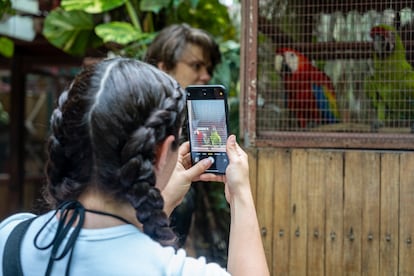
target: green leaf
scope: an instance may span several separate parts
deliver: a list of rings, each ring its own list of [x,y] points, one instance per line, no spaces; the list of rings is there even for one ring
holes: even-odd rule
[[[166,8],[168,7],[171,1],[169,0],[142,0],[142,2],[140,4],[140,8],[142,11],[146,11],[151,12],[158,13],[161,9]]]
[[[115,42],[124,45],[142,38],[146,34],[137,31],[131,24],[124,22],[109,22],[111,23],[101,24],[95,27],[95,31],[98,36],[105,42]]]
[[[192,0],[189,2],[191,2],[191,6],[194,10],[196,8],[199,2],[199,0]]]
[[[4,37],[0,37],[0,54],[8,58],[12,57],[14,53],[14,44],[12,40],[8,38]]]
[[[172,7],[175,9],[184,1],[186,0],[172,0]]]
[[[203,29],[207,31],[216,37],[220,37],[225,40],[234,39],[235,33],[235,29],[230,19],[228,11],[226,6],[222,5],[218,0],[200,0],[196,1],[192,1],[189,3],[186,1],[181,3],[177,10],[175,22],[185,22],[194,27]],[[193,7],[194,4],[197,4],[197,7]]]
[[[85,12],[94,14],[101,13],[111,10],[124,4],[124,3],[129,0],[62,0],[61,5],[64,9],[68,11],[79,10],[85,11]]]
[[[12,8],[12,5],[10,0],[0,0],[0,20],[3,16],[3,14],[13,14],[14,12]]]
[[[92,41],[95,35],[93,30],[94,26],[92,15],[89,14],[82,11],[67,11],[60,9],[56,9],[47,16],[44,23],[43,34],[51,44],[70,54],[80,56],[84,54],[89,45],[90,41]]]

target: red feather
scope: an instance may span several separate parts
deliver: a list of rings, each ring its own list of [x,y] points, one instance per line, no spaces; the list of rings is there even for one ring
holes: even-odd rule
[[[287,107],[294,112],[298,120],[300,127],[305,128],[311,122],[319,124],[338,122],[338,114],[336,104],[336,99],[334,87],[329,77],[323,72],[311,64],[308,58],[302,54],[290,48],[282,48],[276,53],[283,56],[289,53],[296,55],[297,61],[297,68],[289,68],[293,71],[285,70],[281,71],[287,96]]]

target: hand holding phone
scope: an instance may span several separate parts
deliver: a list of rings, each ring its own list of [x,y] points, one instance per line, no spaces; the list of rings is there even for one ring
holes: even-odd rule
[[[226,152],[226,143],[228,135],[228,112],[227,95],[224,86],[220,85],[191,85],[186,88],[187,99],[188,132],[189,138],[192,164],[194,164],[205,158],[212,158],[213,162],[212,166],[205,172],[220,174],[224,174],[228,164],[228,158]]]

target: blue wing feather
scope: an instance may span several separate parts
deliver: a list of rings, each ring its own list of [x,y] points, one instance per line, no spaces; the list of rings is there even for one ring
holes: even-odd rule
[[[332,107],[330,102],[326,94],[330,92],[324,90],[326,89],[323,86],[313,83],[312,86],[312,91],[314,95],[316,100],[317,106],[321,113],[321,116],[326,122],[331,123],[337,123],[338,121],[338,116],[334,113],[335,107]]]

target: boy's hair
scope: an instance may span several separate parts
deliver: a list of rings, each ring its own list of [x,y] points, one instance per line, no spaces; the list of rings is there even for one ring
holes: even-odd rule
[[[214,68],[221,60],[221,56],[218,45],[210,34],[203,30],[189,26],[188,24],[183,23],[181,24],[177,24],[171,25],[161,30],[148,48],[145,58],[145,61],[155,66],[157,66],[159,62],[163,62],[166,70],[172,70],[180,59],[187,44],[191,43],[200,47],[203,51],[204,55],[204,59],[211,62],[211,72]]]

